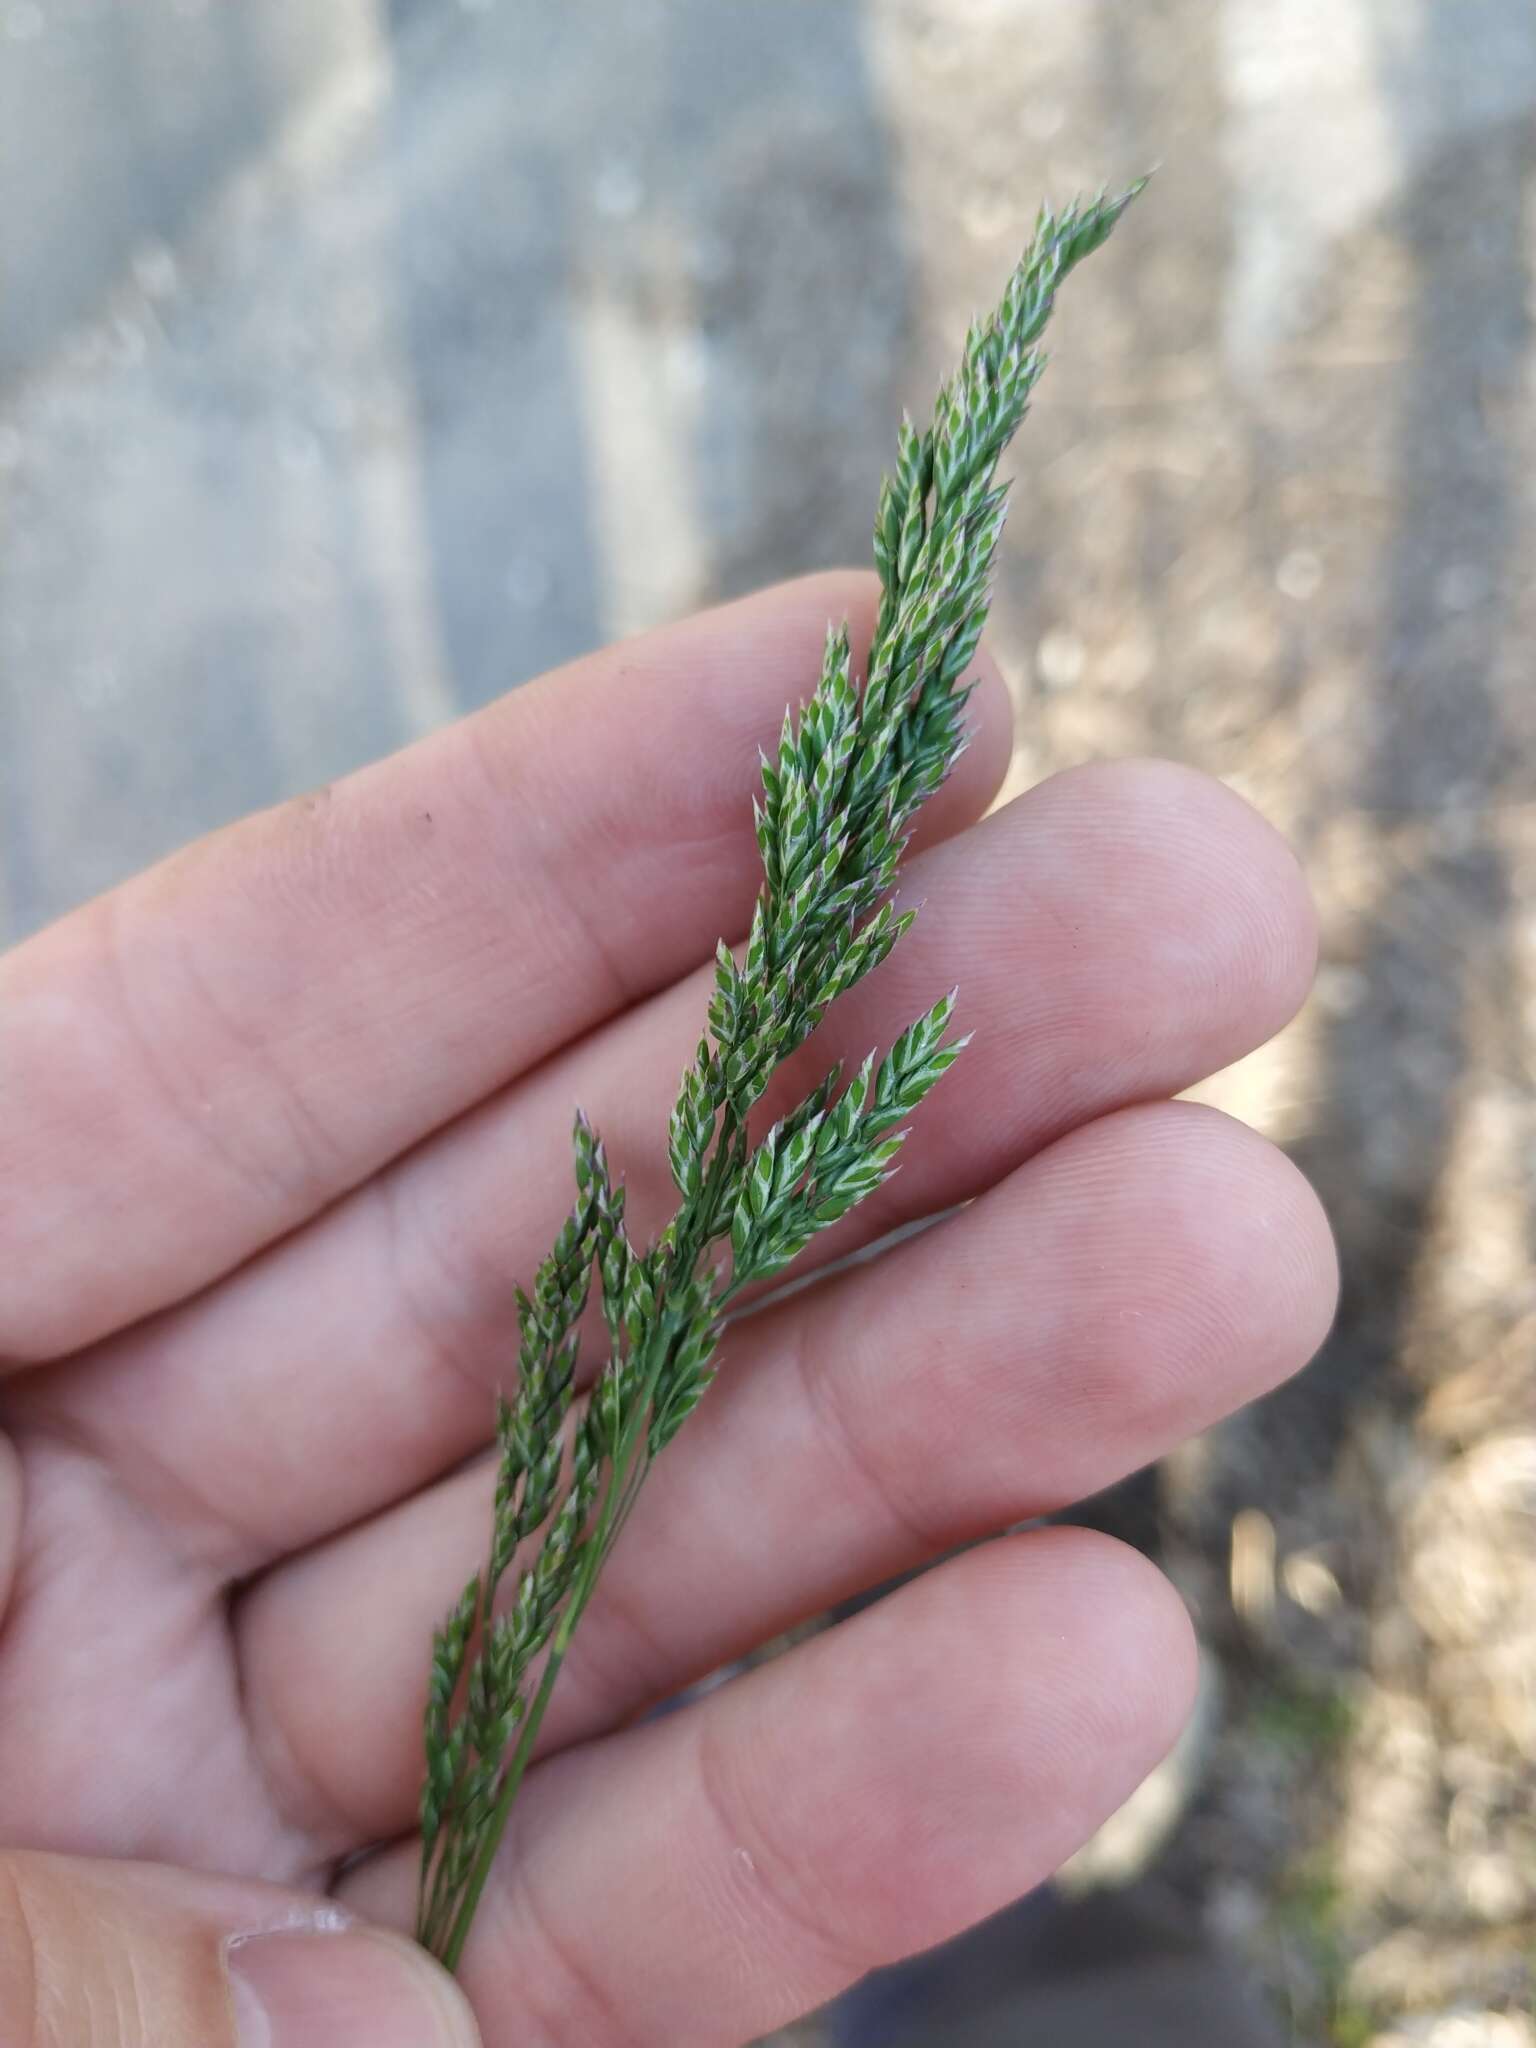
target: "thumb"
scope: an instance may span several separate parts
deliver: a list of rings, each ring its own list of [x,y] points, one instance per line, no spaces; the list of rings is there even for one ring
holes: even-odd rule
[[[6,1851],[0,1854],[0,2043],[27,2042],[33,2048],[479,2048],[480,2036],[468,2006],[453,1980],[409,1940],[362,1924],[321,1898],[238,1881],[139,1864]]]

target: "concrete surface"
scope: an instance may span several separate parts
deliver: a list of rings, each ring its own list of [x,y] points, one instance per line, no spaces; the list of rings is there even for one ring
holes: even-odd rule
[[[1345,1249],[1346,1306],[1324,1363],[1293,1389],[1091,1511],[1160,1551],[1228,1670],[1226,1719],[1164,1870],[1191,1916],[1249,1959],[1297,2040],[1363,2040],[1372,2024],[1528,2000],[1536,1918],[1532,1598],[1522,1473],[1531,1440],[1536,821],[1532,219],[1536,14],[1521,0],[913,0],[451,5],[448,0],[0,0],[0,935],[16,937],[197,830],[327,777],[588,646],[726,592],[867,551],[868,516],[899,403],[921,407],[972,311],[994,296],[1039,197],[1164,167],[1127,229],[1074,287],[1025,445],[994,633],[1023,708],[1014,786],[1091,753],[1152,748],[1225,774],[1296,836],[1321,900],[1319,999],[1277,1046],[1205,1091],[1289,1145],[1322,1185]]]

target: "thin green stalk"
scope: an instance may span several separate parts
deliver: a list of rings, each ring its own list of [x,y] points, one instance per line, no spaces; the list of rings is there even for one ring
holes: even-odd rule
[[[438,1953],[449,1971],[457,1970],[473,1920],[525,1772],[569,1641],[569,1633],[556,1636],[547,1659],[538,1690],[524,1720],[522,1733],[508,1765],[502,1787],[488,1823],[450,1931]],[[585,1574],[579,1591],[572,1595],[577,1615],[589,1597],[596,1575]]]
[[[553,1637],[538,1690],[524,1720],[520,1737],[507,1766],[504,1780],[441,1957],[446,1969],[457,1970],[471,1925],[535,1745],[561,1667],[580,1618],[595,1588],[599,1571],[633,1503],[633,1492],[625,1499],[630,1468],[643,1436],[643,1430],[665,1349],[657,1345],[658,1356],[639,1397],[610,1474],[602,1508],[566,1606]]]

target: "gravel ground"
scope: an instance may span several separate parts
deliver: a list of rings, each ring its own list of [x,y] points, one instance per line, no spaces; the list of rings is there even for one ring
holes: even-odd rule
[[[1299,1383],[1089,1510],[1158,1553],[1194,1605],[1210,1655],[1203,1730],[1145,1808],[1081,1862],[1079,1892],[1127,1882],[1238,1958],[1287,2040],[1401,2048],[1530,2048],[1536,1927],[1536,1439],[1532,1039],[1536,1029],[1536,764],[1532,256],[1536,19],[1525,0],[880,0],[851,4],[514,6],[0,0],[0,897],[0,930],[15,937],[190,833],[332,774],[599,640],[796,570],[866,555],[866,518],[898,405],[921,405],[974,309],[993,297],[1038,199],[1163,166],[1134,219],[1074,287],[1026,451],[994,633],[1021,707],[1013,786],[1098,754],[1152,749],[1222,774],[1296,837],[1322,905],[1323,965],[1314,1002],[1281,1041],[1203,1091],[1284,1142],[1321,1186],[1342,1243],[1346,1300],[1326,1355]],[[969,1968],[994,2011],[1014,1995],[995,1956]]]

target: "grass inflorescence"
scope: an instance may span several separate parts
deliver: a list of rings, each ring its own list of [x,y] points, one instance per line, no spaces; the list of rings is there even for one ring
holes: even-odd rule
[[[798,718],[787,713],[775,758],[764,757],[755,820],[764,876],[742,957],[721,942],[706,1024],[669,1121],[667,1148],[680,1206],[657,1240],[640,1249],[626,1235],[623,1197],[593,1129],[578,1115],[574,1135],[576,1200],[528,1293],[521,1294],[516,1396],[497,1403],[498,1470],[489,1554],[434,1637],[426,1717],[418,1938],[452,1968],[456,1965],[566,1650],[646,1472],[708,1388],[730,1304],[744,1289],[775,1275],[893,1173],[908,1119],[967,1042],[948,1038],[953,991],[849,1076],[834,1068],[796,1107],[755,1138],[750,1119],[779,1067],[811,1036],[834,1001],[887,959],[915,914],[894,912],[890,895],[916,812],[946,778],[964,746],[965,674],[982,634],[1008,491],[994,476],[1045,364],[1039,346],[1061,279],[1108,234],[1139,187],[1042,216],[993,315],[974,324],[926,430],[905,421],[879,501],[873,546],[882,592],[863,683],[855,679],[846,625],[829,631],[819,683]],[[607,1357],[585,1397],[576,1395],[579,1325],[595,1289],[607,1335]]]

